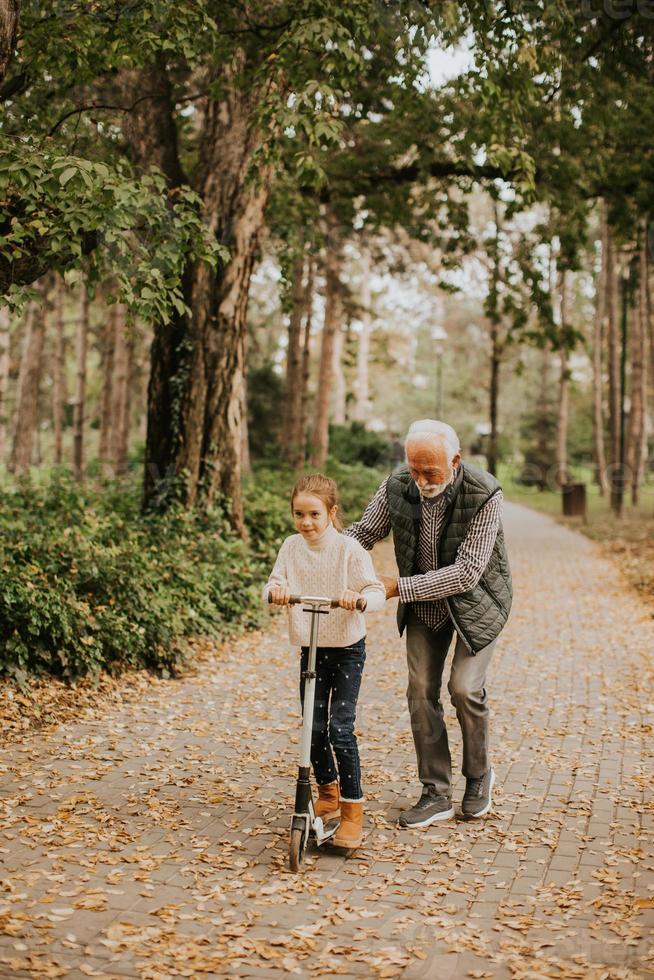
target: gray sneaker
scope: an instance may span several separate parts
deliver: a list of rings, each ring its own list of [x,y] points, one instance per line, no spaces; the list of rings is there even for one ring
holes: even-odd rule
[[[492,805],[492,789],[495,782],[495,773],[491,767],[481,778],[467,778],[466,787],[461,807],[462,813],[466,818],[478,818],[489,812]]]
[[[399,820],[399,826],[407,828],[424,828],[438,821],[449,819],[454,816],[454,810],[450,800],[437,792],[434,786],[425,786],[418,802],[410,809],[401,813]]]

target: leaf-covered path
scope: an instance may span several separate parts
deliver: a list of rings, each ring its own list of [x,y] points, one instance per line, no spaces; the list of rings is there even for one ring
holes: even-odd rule
[[[370,618],[368,657],[358,719],[368,803],[366,844],[350,858],[328,849],[310,857],[301,876],[286,871],[287,829],[294,785],[299,719],[295,655],[288,652],[281,615],[266,634],[244,637],[181,681],[155,682],[142,700],[111,707],[51,733],[27,737],[0,750],[0,976],[64,977],[329,976],[626,978],[649,975],[654,918],[652,662],[653,617],[591,542],[524,508],[508,505],[506,521],[516,584],[516,603],[490,673],[493,758],[498,777],[495,812],[480,822],[454,821],[413,833],[396,827],[397,812],[419,792],[405,702],[406,675],[402,643],[396,633],[393,609]],[[460,760],[460,735],[451,705],[446,705],[454,759]],[[381,571],[391,560],[387,544],[375,555]],[[454,787],[457,803],[463,790],[461,776]]]

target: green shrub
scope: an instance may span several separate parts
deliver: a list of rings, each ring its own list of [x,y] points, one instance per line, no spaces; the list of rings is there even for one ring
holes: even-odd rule
[[[175,509],[162,516],[140,518],[135,487],[106,488],[102,491],[83,490],[66,479],[56,478],[45,489],[23,484],[17,491],[0,493],[0,670],[13,675],[22,671],[56,674],[67,678],[130,666],[172,671],[184,660],[186,638],[200,634],[220,636],[260,620],[258,593],[264,567],[230,531],[220,510],[207,515]]]
[[[265,469],[257,470],[256,480],[249,480],[244,487],[244,505],[246,526],[248,530],[250,546],[255,557],[269,565],[273,563],[282,541],[290,534],[294,533],[294,527],[291,515],[289,495],[295,480],[295,475],[289,473],[287,481],[274,471]]]
[[[389,468],[375,469],[359,464],[347,464],[330,457],[326,468],[327,474],[335,480],[339,487],[341,503],[341,516],[345,526],[359,519],[379,485],[388,476]]]
[[[49,481],[22,481],[15,487],[0,487],[0,674],[20,677],[25,673],[49,673],[70,679],[104,670],[115,672],[130,666],[172,673],[184,662],[190,636],[220,637],[261,623],[263,611],[259,593],[284,538],[294,531],[288,498],[296,476],[291,470],[261,468],[244,488],[248,543],[241,541],[230,529],[220,505],[205,513],[173,507],[163,514],[141,515],[139,476],[123,482],[79,486],[64,472],[55,472]],[[330,461],[328,471],[340,483],[346,523],[358,518],[384,473]]]
[[[332,457],[342,463],[353,465],[360,464],[369,468],[388,468],[390,464],[390,457],[391,447],[388,439],[383,438],[374,432],[367,430],[363,424],[355,421],[348,426],[342,425],[331,425],[329,436],[330,453]]]

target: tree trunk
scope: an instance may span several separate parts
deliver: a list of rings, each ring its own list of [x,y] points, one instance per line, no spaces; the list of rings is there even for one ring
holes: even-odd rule
[[[16,408],[16,425],[11,455],[8,468],[13,474],[22,475],[29,471],[32,461],[35,429],[38,421],[38,407],[45,329],[45,304],[42,300],[30,302],[26,315],[24,345],[19,374]]]
[[[306,289],[303,281],[306,262],[304,253],[300,251],[296,258],[293,269],[292,304],[288,332],[288,342],[286,372],[285,407],[283,426],[282,457],[287,463],[295,468],[300,467],[304,454],[304,440],[301,428],[302,388],[302,324],[306,299]]]
[[[123,476],[127,471],[131,408],[131,379],[133,363],[133,338],[127,327],[124,305],[116,304],[117,308],[115,323],[113,394],[114,418],[112,429],[112,456],[116,476]]]
[[[108,476],[115,476],[115,460],[113,452],[114,398],[114,355],[120,316],[118,304],[114,304],[106,310],[102,343],[102,384],[100,414],[100,426],[98,455],[103,475]]]
[[[370,255],[368,251],[364,251],[362,255],[361,311],[360,324],[360,331],[358,336],[355,402],[355,418],[364,424],[369,421],[371,405],[369,391],[369,370],[371,325],[372,321],[371,304],[370,269]]]
[[[652,314],[651,287],[651,277],[652,269],[649,248],[645,249],[645,269],[643,299],[644,303],[644,320],[643,327],[645,336],[647,372],[646,389],[647,394],[645,416],[645,428],[642,452],[642,482],[647,478],[649,463],[649,438],[652,431],[652,417],[649,398],[654,384],[654,324]]]
[[[539,470],[538,487],[541,492],[550,489],[549,482],[550,467],[552,458],[552,449],[550,435],[550,420],[552,415],[550,375],[551,371],[551,352],[549,342],[547,342],[541,353],[540,384],[538,399],[539,412],[538,417],[536,439],[537,455]]]
[[[76,480],[81,480],[84,472],[84,429],[86,401],[87,349],[89,321],[89,303],[86,285],[82,283],[76,345],[76,390],[73,419],[73,472]]]
[[[315,258],[311,255],[309,258],[307,279],[305,295],[305,318],[302,356],[300,432],[301,436],[301,455],[298,453],[298,468],[304,466],[309,416],[309,390],[312,322],[313,318],[313,296],[315,273]]]
[[[0,83],[4,80],[9,65],[13,56],[16,40],[20,10],[20,0],[0,0]]]
[[[647,394],[647,340],[646,317],[647,298],[646,294],[647,268],[646,250],[647,246],[647,226],[641,221],[640,234],[638,288],[634,310],[630,349],[631,355],[631,383],[629,420],[626,440],[625,459],[626,468],[625,477],[630,483],[632,504],[637,505],[639,501],[642,472],[643,446],[645,439],[645,425]]]
[[[218,492],[230,500],[231,523],[244,535],[241,488],[242,394],[246,316],[249,285],[272,175],[269,167],[261,166],[252,180],[252,157],[260,139],[254,126],[257,92],[249,94],[229,78],[229,68],[225,68],[222,102],[207,101],[199,128],[199,160],[195,189],[202,198],[205,223],[230,253],[230,259],[216,270],[197,262],[184,276],[184,295],[191,314],[176,317],[172,323],[155,325],[148,396],[148,427],[144,481],[144,506],[166,506],[176,487],[187,505],[210,504]],[[172,162],[166,172],[172,182],[176,178]],[[171,110],[169,91],[165,100],[169,114]]]
[[[123,126],[131,159],[137,170],[142,172],[155,165],[164,173],[173,188],[187,182],[179,157],[177,128],[174,115],[172,86],[166,70],[164,54],[158,53],[153,62],[138,69],[125,69],[119,76],[118,83],[127,104],[133,104],[132,110],[124,115]]]
[[[7,434],[7,410],[6,403],[9,372],[10,350],[10,319],[8,307],[0,307],[0,466],[4,461],[6,452]]]
[[[496,475],[498,459],[498,420],[499,386],[500,369],[502,350],[500,338],[499,286],[501,272],[500,267],[499,244],[499,207],[496,200],[494,206],[495,234],[492,253],[491,283],[488,300],[488,313],[490,328],[491,352],[489,392],[489,415],[490,429],[487,456],[487,468],[492,475]]]
[[[611,506],[614,513],[619,514],[621,510],[620,478],[620,405],[620,351],[617,316],[617,301],[615,259],[615,249],[611,230],[607,229],[606,269],[606,301],[608,353],[609,405],[609,440],[610,452],[609,479],[611,495]]]
[[[340,274],[342,259],[342,246],[334,219],[330,217],[328,226],[325,259],[325,305],[318,384],[316,396],[314,425],[312,439],[312,466],[321,470],[325,465],[328,453],[329,437],[329,416],[330,398],[333,380],[334,346],[336,331],[341,327],[342,309]]]
[[[629,308],[631,304],[631,265],[627,255],[622,256],[620,282],[620,298],[621,302],[619,356],[619,466],[616,480],[615,507],[616,516],[621,517],[623,512],[625,491],[627,483],[627,466],[626,462],[627,442],[626,422],[627,418],[627,366],[629,342],[628,332],[629,318]]]
[[[641,311],[641,322],[643,353],[643,376],[642,383],[643,397],[643,423],[641,433],[641,439],[639,469],[639,489],[647,478],[648,456],[648,440],[651,419],[648,408],[648,400],[654,375],[650,364],[651,352],[651,314],[649,288],[650,260],[649,244],[647,234],[648,219],[643,219],[643,238],[639,260],[639,294],[638,299]]]
[[[246,183],[246,174],[237,176],[238,190],[228,212],[220,215],[223,227],[219,238],[230,245],[231,258],[218,277],[206,266],[198,267],[193,309],[194,317],[200,330],[201,345],[197,351],[191,375],[192,385],[184,418],[185,439],[180,461],[181,467],[195,476],[189,481],[187,502],[210,504],[218,493],[231,501],[231,522],[240,533],[245,534],[241,488],[241,460],[246,322],[249,287],[258,239],[263,223],[271,175],[268,171],[256,187]],[[212,294],[215,298],[215,317],[210,315]]]
[[[557,418],[557,437],[556,441],[557,449],[556,459],[557,469],[557,484],[561,487],[569,482],[567,450],[569,411],[569,384],[568,351],[565,339],[565,330],[568,312],[568,271],[562,271],[557,275],[558,283],[559,322],[561,337],[560,341],[559,360],[560,369],[559,378],[558,405]]]
[[[492,475],[496,475],[498,459],[498,419],[499,385],[501,358],[501,354],[498,335],[499,327],[497,323],[491,322],[491,361],[489,399],[490,431],[487,458],[488,470]]]
[[[338,425],[344,425],[346,421],[346,411],[347,391],[346,380],[342,362],[345,337],[345,333],[341,324],[339,324],[334,334],[333,359],[333,400],[332,421]]]
[[[601,264],[596,287],[596,296],[592,346],[593,390],[593,439],[596,475],[596,480],[601,496],[607,496],[609,492],[605,446],[604,440],[603,383],[603,360],[607,291],[607,263],[608,229],[606,210],[606,204],[602,200],[601,209]]]
[[[55,346],[53,362],[53,381],[52,404],[53,428],[53,461],[56,466],[61,465],[63,457],[63,421],[65,390],[64,305],[65,287],[63,281],[59,278],[56,285],[55,330]]]
[[[252,473],[252,468],[249,437],[248,404],[248,385],[247,372],[244,371],[242,378],[241,401],[242,434],[241,451],[241,470],[243,475],[248,476]]]

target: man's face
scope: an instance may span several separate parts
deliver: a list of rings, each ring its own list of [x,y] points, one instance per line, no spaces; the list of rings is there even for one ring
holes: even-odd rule
[[[439,441],[430,440],[420,441],[410,441],[407,450],[407,460],[411,476],[417,485],[422,496],[428,498],[434,498],[444,492],[451,482],[454,470],[458,465],[461,459],[460,454],[456,454],[450,463],[444,444]]]

